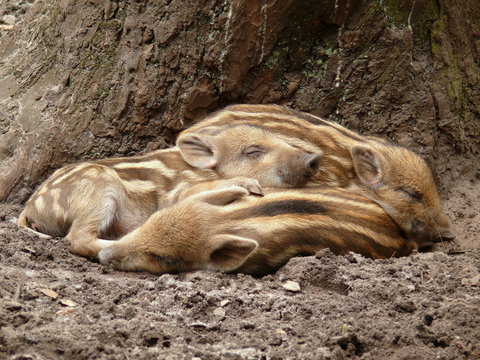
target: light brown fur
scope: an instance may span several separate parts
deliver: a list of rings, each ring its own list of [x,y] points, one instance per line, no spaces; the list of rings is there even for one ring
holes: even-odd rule
[[[141,225],[154,212],[194,193],[234,184],[247,188],[253,193],[261,193],[260,186],[291,187],[304,185],[318,169],[320,155],[308,153],[290,146],[264,129],[246,125],[240,125],[221,130],[212,135],[190,133],[180,137],[178,148],[156,151],[145,155],[128,158],[105,159],[70,165],[58,170],[40,186],[28,201],[18,220],[20,226],[51,236],[65,236],[70,243],[70,251],[80,255],[96,258],[99,249],[111,239],[117,239]]]
[[[118,269],[132,271],[142,270],[159,273],[207,269],[242,272],[257,275],[264,275],[277,269],[293,256],[310,255],[323,248],[330,248],[336,255],[353,251],[372,258],[384,258],[406,255],[418,247],[416,243],[409,240],[381,207],[367,198],[346,189],[325,187],[287,190],[267,189],[265,197],[248,196],[248,191],[238,186],[197,194],[152,215],[146,223],[110,246],[104,248],[99,254],[100,261],[105,264],[112,264]]]
[[[190,133],[214,133],[225,127],[242,124],[256,125],[275,133],[284,141],[307,151],[322,152],[323,156],[320,169],[307,186],[327,185],[348,188],[364,195],[381,205],[384,209],[408,235],[422,241],[422,247],[443,240],[449,240],[454,237],[450,229],[450,223],[443,210],[440,198],[430,170],[424,160],[408,149],[394,145],[385,140],[369,136],[362,136],[337,124],[309,114],[274,105],[233,105],[211,115],[183,132],[184,137]],[[358,162],[354,162],[353,152],[363,155],[357,157]],[[357,171],[356,167],[364,167],[362,172]]]

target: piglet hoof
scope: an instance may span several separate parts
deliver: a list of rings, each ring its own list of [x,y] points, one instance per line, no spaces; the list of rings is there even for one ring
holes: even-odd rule
[[[236,177],[231,179],[225,180],[225,181],[229,183],[229,185],[239,186],[245,188],[249,193],[251,195],[263,196],[264,195],[263,190],[258,181],[254,179],[245,177]]]
[[[111,263],[113,258],[114,258],[114,252],[111,248],[107,247],[99,251],[98,256],[98,258],[101,264],[106,265],[107,265]]]

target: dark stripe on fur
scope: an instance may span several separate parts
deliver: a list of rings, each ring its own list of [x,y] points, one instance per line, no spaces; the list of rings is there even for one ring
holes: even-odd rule
[[[231,217],[234,219],[241,219],[255,217],[262,217],[267,216],[271,217],[280,215],[291,214],[308,214],[312,215],[317,214],[322,214],[326,213],[325,207],[317,202],[295,199],[291,199],[285,200],[274,201],[249,208],[240,210]]]

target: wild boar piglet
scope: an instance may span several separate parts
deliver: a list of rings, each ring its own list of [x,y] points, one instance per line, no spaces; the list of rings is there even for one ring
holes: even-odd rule
[[[69,165],[58,170],[40,186],[27,202],[18,220],[19,225],[34,231],[41,236],[66,236],[72,252],[95,259],[102,244],[122,236],[141,225],[152,213],[196,192],[234,184],[246,187],[253,193],[261,193],[261,186],[286,187],[302,186],[318,171],[321,155],[302,150],[288,144],[269,131],[252,125],[234,125],[212,134],[190,133],[179,137],[177,147],[165,150],[160,150],[134,157],[104,159]]]
[[[220,129],[236,125],[247,125],[258,126],[275,134],[287,143],[309,152],[323,154],[318,172],[313,176],[306,186],[326,185],[351,189],[377,202],[394,220],[406,232],[416,237],[416,241],[423,239],[422,246],[427,246],[435,242],[454,239],[450,222],[443,209],[442,204],[431,170],[422,158],[409,149],[391,143],[386,140],[371,136],[362,136],[338,124],[307,113],[293,110],[283,106],[269,105],[232,105],[208,116],[184,131],[183,136],[192,133],[214,133]]]
[[[132,271],[142,270],[157,273],[174,272],[207,269],[242,272],[257,275],[264,275],[276,270],[292,257],[300,255],[310,255],[324,248],[329,248],[336,254],[343,254],[352,251],[371,258],[387,258],[405,255],[418,248],[417,244],[406,237],[403,232],[378,204],[355,192],[340,188],[323,187],[298,189],[265,189],[265,197],[250,196],[243,187],[234,186],[205,192],[194,195],[170,207],[156,212],[139,228],[99,252],[99,261],[104,264],[111,264],[118,269]]]

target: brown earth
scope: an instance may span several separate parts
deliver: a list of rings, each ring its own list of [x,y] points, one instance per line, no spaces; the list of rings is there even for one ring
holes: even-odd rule
[[[331,0],[198,1],[169,0],[153,2],[47,0],[34,2],[18,0],[0,3],[0,29],[0,199],[8,200],[0,205],[0,359],[294,359],[480,359],[480,214],[480,163],[479,159],[480,117],[480,3],[476,0],[335,1]],[[382,135],[419,151],[434,167],[457,238],[454,244],[440,244],[434,251],[405,258],[373,261],[354,255],[334,257],[323,251],[315,257],[295,258],[274,275],[258,279],[250,276],[203,272],[160,276],[117,272],[68,253],[64,240],[43,240],[16,228],[15,221],[22,204],[37,185],[62,164],[89,158],[134,154],[170,145],[176,133],[198,117],[228,103],[254,103],[280,103],[328,117],[363,133]],[[301,291],[293,293],[282,286],[289,280],[299,283]]]

